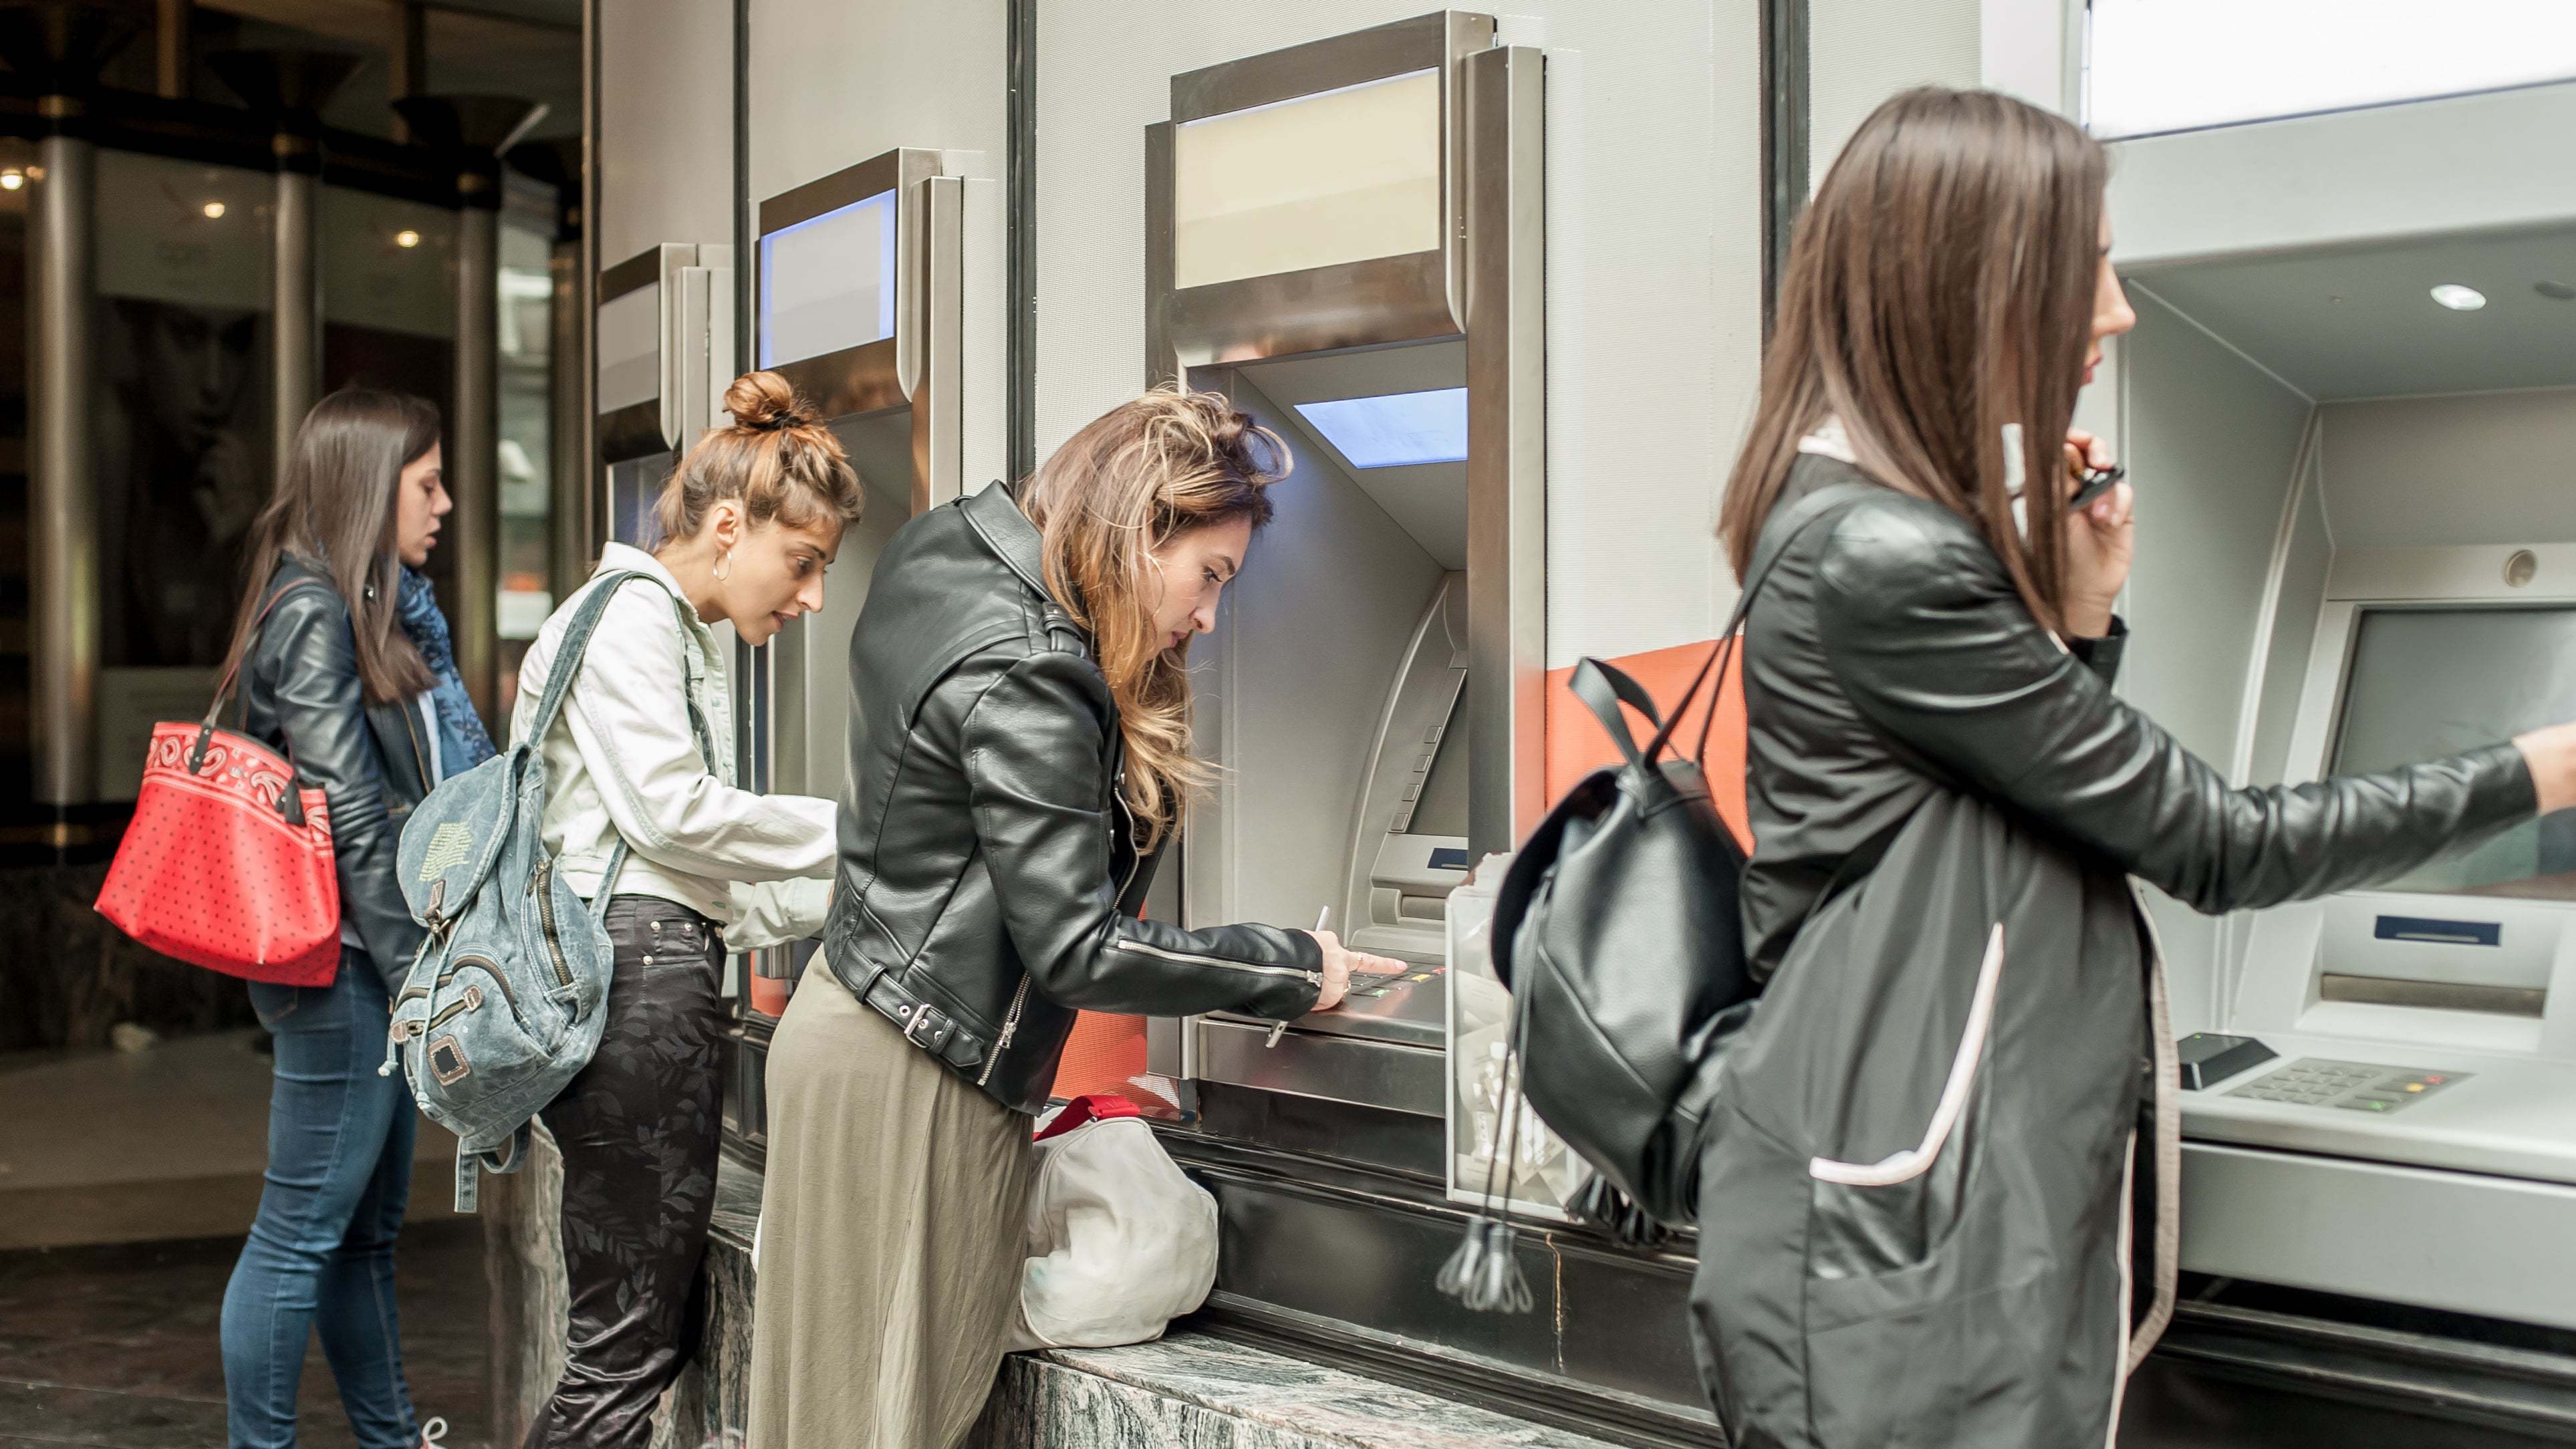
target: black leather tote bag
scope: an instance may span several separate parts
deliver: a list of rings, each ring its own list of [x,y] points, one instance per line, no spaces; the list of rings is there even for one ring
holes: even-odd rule
[[[1703,1059],[1748,1016],[1756,990],[1747,969],[1737,894],[1747,859],[1714,806],[1702,766],[1707,735],[1748,608],[1772,564],[1804,528],[1869,485],[1846,484],[1820,489],[1774,519],[1727,630],[1669,714],[1626,674],[1594,658],[1579,663],[1571,686],[1621,751],[1622,763],[1592,772],[1557,804],[1520,849],[1498,893],[1491,929],[1494,967],[1514,996],[1516,1048],[1526,1097],[1538,1116],[1601,1175],[1578,1209],[1632,1240],[1654,1235],[1634,1212],[1669,1225],[1692,1221],[1701,1104],[1688,1094]],[[1673,738],[1703,687],[1710,689],[1697,755],[1681,756]],[[1655,727],[1645,744],[1637,743],[1620,708],[1625,703]]]

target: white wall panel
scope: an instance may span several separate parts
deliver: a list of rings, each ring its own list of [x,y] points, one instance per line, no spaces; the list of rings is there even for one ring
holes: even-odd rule
[[[1007,10],[1001,3],[920,4],[893,0],[750,0],[747,194],[755,209],[761,200],[901,146],[944,151],[947,171],[975,179],[967,203],[965,476],[971,490],[1007,467],[1005,216],[1002,192],[1008,133]]]
[[[1752,405],[1758,371],[1759,267],[1756,9],[1748,2],[1633,0],[1616,6],[1549,0],[1505,17],[1504,39],[1548,49],[1548,662],[1656,648],[1709,636],[1732,593],[1712,538],[1715,496]],[[1415,15],[1419,0],[1148,0],[1120,7],[1039,6],[1037,441],[1042,452],[1143,385],[1143,127],[1167,117],[1172,74]]]
[[[2564,223],[2576,194],[2576,153],[2561,142],[2576,129],[2576,84],[2563,84],[2117,142],[2110,202],[2119,260],[2125,266]]]
[[[600,33],[599,231],[601,264],[612,265],[659,243],[729,243],[733,237],[732,6],[707,0],[604,0]]]
[[[2576,541],[2576,490],[2565,486],[2562,460],[2576,454],[2576,388],[2335,404],[2324,409],[2325,498],[2337,548]]]
[[[1981,84],[1983,38],[1980,0],[1811,0],[1809,15],[1810,185],[1822,178],[1846,142],[1867,115],[1895,93],[1923,83],[1972,88]]]
[[[749,193],[757,201],[899,146],[980,153],[962,163],[964,174],[999,179],[1003,173],[1007,135],[1007,7],[1000,3],[925,4],[900,0],[750,0]]]
[[[2122,432],[2138,496],[2137,553],[2125,606],[2133,637],[2124,660],[2120,692],[2222,774],[2231,768],[2246,703],[2245,690],[2268,577],[2310,408],[2308,401],[2148,294],[2131,291],[2141,321],[2121,348]],[[2170,969],[2177,1031],[2200,1029],[2212,1021],[2223,939],[2220,924],[2158,894],[2152,903]]]

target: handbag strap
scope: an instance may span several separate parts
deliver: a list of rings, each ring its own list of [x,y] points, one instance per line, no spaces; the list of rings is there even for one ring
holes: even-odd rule
[[[232,692],[251,651],[256,645],[267,616],[285,596],[300,589],[327,587],[320,580],[296,579],[271,594],[253,618],[239,656],[233,659],[221,678],[202,723],[208,731],[214,727],[227,698]]]

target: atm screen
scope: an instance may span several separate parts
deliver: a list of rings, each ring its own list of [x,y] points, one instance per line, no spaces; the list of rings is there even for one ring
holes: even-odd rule
[[[2500,742],[2541,725],[2576,719],[2576,609],[2564,608],[2365,609],[2357,623],[2331,765],[2335,773],[2370,773]],[[2406,891],[2576,899],[2576,811],[2563,811],[2521,825],[2480,847],[2435,861],[2386,887]]]
[[[1465,836],[1468,832],[1468,732],[1459,716],[1461,709],[1454,707],[1414,807],[1408,835]]]

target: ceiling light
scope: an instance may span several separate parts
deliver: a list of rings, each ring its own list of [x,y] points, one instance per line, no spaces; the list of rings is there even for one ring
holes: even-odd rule
[[[396,233],[394,237],[395,244],[399,247],[407,249],[418,247],[421,239],[420,233],[415,230],[406,229]]]
[[[16,168],[12,168],[0,171],[0,190],[16,191],[23,187],[27,179],[24,172]]]
[[[2487,300],[2484,294],[2471,287],[2454,283],[2434,285],[2430,290],[2431,298],[2444,307],[2458,311],[2473,311],[2485,307]]]
[[[227,209],[225,203],[219,200],[211,200],[203,204],[202,212],[207,219],[219,219],[225,215]]]
[[[2541,295],[2554,300],[2565,301],[2576,300],[2576,287],[2563,282],[2552,280],[2544,280],[2535,284],[2534,290]],[[0,178],[0,184],[5,184],[5,178]]]
[[[1462,387],[1296,404],[1296,409],[1353,467],[1361,469],[1463,461],[1467,455],[1467,392]]]

